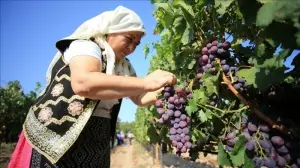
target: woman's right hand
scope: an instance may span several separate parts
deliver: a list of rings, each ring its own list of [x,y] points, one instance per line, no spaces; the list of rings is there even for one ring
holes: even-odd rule
[[[166,71],[160,70],[155,70],[155,71],[151,73],[145,77],[144,78],[144,85],[145,91],[155,91],[167,85],[175,85],[177,80],[175,75],[172,73]]]

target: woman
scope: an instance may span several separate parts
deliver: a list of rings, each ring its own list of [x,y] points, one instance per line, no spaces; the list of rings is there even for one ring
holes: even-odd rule
[[[132,53],[140,42],[141,39],[145,34],[143,23],[138,15],[131,10],[119,5],[115,10],[105,12],[83,23],[72,35],[57,42],[56,46],[59,50],[49,66],[47,74],[48,85],[31,108],[24,123],[22,132],[19,140],[10,162],[9,167],[110,167],[110,139],[114,137],[116,120],[118,115],[121,103],[123,97],[129,97],[133,102],[139,106],[147,106],[154,103],[157,95],[165,85],[174,85],[176,82],[176,77],[171,73],[159,70],[152,73],[143,78],[137,78],[134,70],[126,56]]]

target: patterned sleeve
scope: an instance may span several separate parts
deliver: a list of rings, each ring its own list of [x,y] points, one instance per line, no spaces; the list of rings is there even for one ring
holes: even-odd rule
[[[137,76],[136,72],[130,61],[127,59],[128,63],[128,67],[129,65],[128,69],[129,67],[130,76],[134,76],[135,78]]]

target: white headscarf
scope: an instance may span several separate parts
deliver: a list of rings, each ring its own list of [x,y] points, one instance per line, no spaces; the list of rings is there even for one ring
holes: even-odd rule
[[[127,8],[122,6],[118,6],[115,10],[109,11],[104,12],[86,21],[81,25],[77,29],[74,33],[69,36],[64,38],[59,41],[70,39],[88,39],[94,37],[96,42],[100,45],[104,46],[107,58],[107,62],[106,73],[109,74],[114,74],[115,60],[115,55],[112,49],[109,45],[104,38],[105,34],[126,32],[131,31],[139,31],[145,33],[144,25],[142,21],[138,15],[133,11]],[[52,67],[60,57],[62,53],[57,52],[54,58],[49,66],[47,73],[47,81],[49,82],[51,78]],[[128,67],[128,63],[125,59],[121,60],[118,66],[123,65],[124,67]],[[128,69],[124,68],[125,74],[129,74]]]

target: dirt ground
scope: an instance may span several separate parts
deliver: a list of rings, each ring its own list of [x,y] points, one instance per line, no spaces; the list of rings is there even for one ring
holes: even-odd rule
[[[200,155],[199,159],[194,163],[173,154],[163,154],[159,152],[157,163],[155,157],[155,150],[154,146],[143,146],[139,143],[133,142],[132,146],[127,144],[126,145],[120,146],[115,147],[111,152],[111,168],[212,168],[217,167],[216,156],[210,155],[206,156]],[[0,151],[0,168],[7,168],[7,163],[11,154],[11,153],[14,148],[15,144],[2,144]],[[186,157],[188,156],[183,156]]]
[[[159,153],[158,162],[156,162],[155,152],[155,148],[150,146],[146,147],[138,143],[133,143],[133,145],[129,145],[119,146],[114,149],[111,153],[111,168],[210,168],[217,167],[216,156],[207,156],[199,155],[201,156],[196,163],[187,160],[183,158],[177,156],[173,154],[163,154]]]

